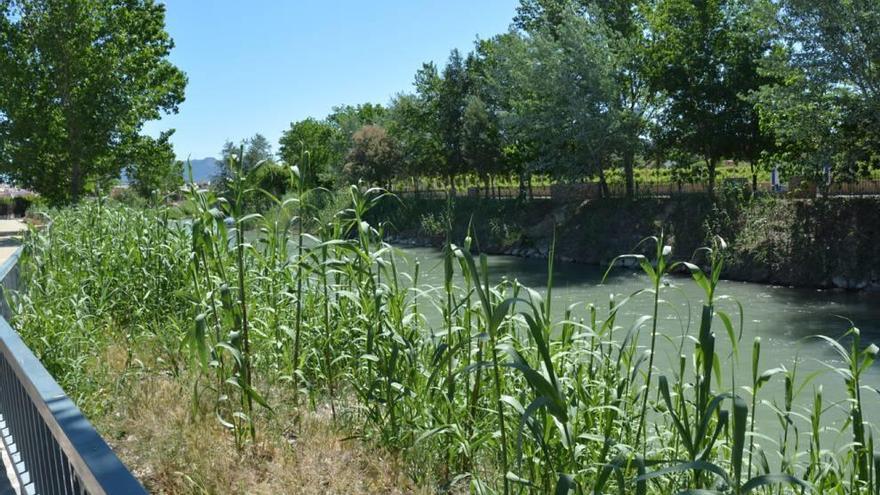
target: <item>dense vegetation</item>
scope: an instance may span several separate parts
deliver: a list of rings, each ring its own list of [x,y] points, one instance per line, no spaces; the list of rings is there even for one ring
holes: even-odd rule
[[[120,399],[136,390],[150,402],[157,376],[189,394],[187,422],[172,424],[184,431],[210,424],[226,429],[205,443],[231,443],[239,460],[254,456],[269,464],[266,444],[300,436],[304,417],[322,410],[343,434],[402,456],[411,482],[430,489],[510,493],[877,493],[880,458],[875,454],[874,433],[863,408],[863,375],[877,355],[877,346],[861,342],[855,328],[841,342],[825,339],[839,354],[838,374],[849,400],[823,404],[823,392],[793,368],[768,367],[760,342],[738,343],[742,312],[716,292],[727,243],[717,237],[696,264],[681,265],[705,294],[692,327],[689,315],[667,314],[664,293],[675,290],[671,249],[663,237],[645,240],[645,253],[628,256],[647,274],[643,291],[554,312],[552,255],[545,294],[511,280],[489,281],[485,257],[472,254],[476,239],[444,243],[444,284],[433,288],[420,282],[420,266],[406,266],[401,254],[383,241],[383,225],[366,221],[370,208],[392,198],[353,187],[340,197],[319,199],[321,191],[306,188],[297,168],[292,171],[293,198],[279,203],[273,215],[247,214],[245,180],[234,166],[227,201],[202,190],[190,190],[187,220],[173,220],[170,209],[138,210],[95,202],[48,213],[53,223],[28,238],[22,266],[28,289],[14,297],[15,324],[34,351],[96,421],[137,412]],[[152,457],[134,454],[127,459],[156,491],[248,491],[248,486],[216,484],[228,462],[216,464],[210,448],[173,483],[160,481],[161,465],[137,465]],[[823,435],[836,411],[845,413],[851,442],[828,446]],[[653,313],[628,319],[622,309],[636,297],[653,300]],[[773,412],[779,425],[758,427],[753,419],[760,408]],[[751,376],[733,376],[731,359],[752,360]],[[784,382],[784,397],[763,396],[761,389],[769,380]],[[715,352],[722,338],[731,341],[732,357]],[[659,357],[668,352],[680,358],[667,366]],[[157,457],[171,463],[179,452]],[[140,435],[135,422],[127,431]]]
[[[522,0],[510,32],[478,41],[470,54],[453,50],[444,67],[426,63],[414,76],[415,93],[400,93],[385,107],[370,104],[338,106],[326,119],[294,122],[281,139],[281,159],[292,164],[302,148],[314,151],[323,178],[413,188],[441,180],[452,190],[476,179],[487,190],[496,179],[526,187],[535,174],[557,181],[596,181],[607,196],[610,176],[620,175],[628,196],[635,192],[640,169],[667,175],[667,181],[706,183],[711,194],[724,159],[746,165],[737,175],[756,184],[759,176],[777,167],[785,179],[801,178],[823,187],[866,177],[877,166],[879,126],[876,118],[880,84],[880,6],[872,1],[666,0]],[[365,134],[382,135],[382,139],[355,139]]]
[[[175,112],[182,101],[187,77],[167,60],[174,43],[165,30],[165,7],[151,0],[0,0],[0,171],[5,178],[41,194],[53,202],[76,201],[84,192],[104,189],[124,171],[136,187],[145,195],[154,189],[167,189],[181,182],[181,166],[175,159],[169,138],[174,131],[168,131],[155,138],[140,133],[146,121],[158,119],[163,112]]]
[[[755,183],[775,167],[820,186],[876,175],[880,144],[880,3],[868,0],[522,0],[510,31],[478,42],[470,54],[453,51],[442,69],[429,62],[416,72],[413,94],[399,94],[387,105],[343,105],[324,118],[294,122],[281,138],[278,157],[262,134],[222,147],[224,167],[209,191],[192,185],[178,205],[132,208],[98,199],[44,212],[50,222],[27,237],[21,262],[24,290],[11,296],[15,326],[36,354],[153,491],[222,493],[416,490],[486,493],[784,493],[879,494],[880,459],[862,393],[874,393],[862,380],[879,351],[852,327],[839,341],[817,336],[840,356],[828,371],[837,374],[847,399],[829,404],[810,376],[763,359],[761,340],[742,344],[743,309],[716,292],[723,270],[801,262],[794,277],[828,279],[842,266],[850,272],[874,270],[874,233],[858,222],[876,213],[876,203],[864,202],[836,211],[830,202],[783,202],[715,190],[716,180],[745,173]],[[125,174],[142,197],[179,188],[182,171],[165,132],[155,139],[141,135],[142,125],[181,103],[186,77],[167,60],[174,43],[164,30],[164,7],[151,0],[0,0],[0,173],[56,203],[78,202],[86,192],[98,192]],[[537,202],[473,203],[470,212],[434,201],[413,212],[381,190],[441,183],[448,189],[505,182],[525,191],[534,180],[544,183],[592,181],[606,194],[616,181],[633,197],[637,182],[706,182],[709,191],[677,209],[654,199],[573,203],[560,213],[574,228],[555,240],[558,219]],[[636,245],[622,260],[644,271],[645,289],[563,309],[554,307],[553,278],[555,256],[585,244],[603,247],[600,262]],[[385,458],[406,477],[364,476],[370,485],[308,486],[293,473],[303,460],[289,453],[304,445],[320,448],[315,431]],[[529,243],[520,218],[541,229],[548,259],[547,290],[541,294],[509,278],[492,281],[479,242]],[[420,269],[385,241],[387,221],[400,212],[398,227],[409,224],[441,239],[444,280],[438,287],[421,283]],[[683,283],[695,283],[704,293],[695,315],[670,312],[664,295]],[[650,314],[626,317],[630,302],[646,298],[653,304]],[[822,235],[842,242],[839,250],[813,250]],[[827,432],[842,429],[850,441],[829,444]],[[748,377],[734,374],[737,359],[752,363]],[[758,424],[761,413],[774,416],[778,423]],[[696,260],[682,255],[705,243]],[[763,387],[781,382],[779,397]],[[493,214],[483,225],[473,212]],[[718,353],[722,340],[733,354]]]
[[[880,139],[880,68],[880,6],[872,0],[787,0],[522,0],[509,31],[477,42],[470,54],[453,50],[443,67],[427,62],[414,74],[414,92],[397,94],[386,106],[369,103],[337,106],[329,116],[293,122],[280,139],[277,156],[262,134],[246,140],[253,157],[293,165],[307,149],[318,180],[329,187],[362,180],[375,185],[415,188],[439,181],[452,190],[474,180],[487,189],[498,179],[527,188],[535,174],[556,181],[595,181],[606,196],[611,178],[619,175],[630,197],[647,168],[676,182],[701,182],[713,193],[721,164],[728,160],[747,167],[739,173],[756,185],[758,177],[776,167],[788,179],[804,179],[823,188],[834,182],[858,181],[876,170]],[[83,191],[101,190],[124,174],[144,196],[178,186],[182,165],[174,160],[169,131],[154,139],[140,134],[143,123],[175,110],[182,100],[186,77],[167,60],[174,43],[164,30],[164,7],[151,0],[0,0],[0,155],[0,172],[55,201],[75,201]],[[223,160],[239,148],[230,141],[222,150]]]

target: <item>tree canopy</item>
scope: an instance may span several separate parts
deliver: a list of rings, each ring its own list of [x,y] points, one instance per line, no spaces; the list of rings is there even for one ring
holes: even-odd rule
[[[401,93],[392,100],[382,123],[399,149],[397,176],[442,178],[454,189],[458,175],[467,174],[489,181],[493,175],[517,175],[523,178],[537,172],[565,181],[596,181],[604,186],[608,172],[622,170],[628,196],[636,192],[634,168],[680,164],[704,179],[713,193],[718,165],[724,160],[750,163],[755,186],[759,167],[782,165],[788,176],[818,180],[819,171],[831,165],[838,180],[853,180],[876,166],[880,145],[878,101],[879,3],[860,0],[849,2],[787,0],[521,0],[511,31],[478,41],[469,55],[453,50],[444,66],[426,62],[415,74],[413,93]]]
[[[754,185],[760,167],[779,167],[786,175],[828,185],[827,180],[856,180],[877,167],[880,154],[880,2],[864,0],[521,0],[509,31],[476,42],[471,52],[452,50],[445,61],[427,62],[416,70],[411,91],[398,93],[387,103],[340,104],[326,116],[292,122],[277,144],[279,162],[295,165],[307,158],[311,184],[330,186],[344,180],[362,180],[378,184],[444,182],[450,190],[462,186],[462,176],[479,179],[488,193],[496,177],[517,178],[523,190],[535,173],[565,182],[596,182],[605,194],[622,179],[627,195],[636,195],[638,168],[673,166],[674,180],[704,180],[712,193],[721,160],[750,163]],[[164,7],[153,0],[0,0],[0,173],[57,201],[70,201],[116,177],[123,171],[143,193],[170,181],[175,166],[168,131],[157,137],[141,136],[143,123],[175,110],[183,98],[186,77],[167,60],[174,43],[164,30]],[[263,161],[276,162],[271,143],[259,133],[244,142],[224,146],[223,157],[237,156],[244,144],[243,168],[248,169]],[[281,175],[271,172],[274,190],[282,187]]]
[[[333,182],[334,175],[340,170],[344,155],[344,150],[347,146],[340,146],[342,130],[339,126],[328,121],[320,121],[313,118],[308,118],[291,124],[290,128],[284,131],[280,140],[279,156],[285,162],[291,164],[299,163],[304,152],[309,154],[309,172],[312,177],[309,182],[328,184]]]
[[[870,1],[784,0],[771,25],[774,29],[773,48],[760,62],[760,68],[775,82],[763,86],[753,93],[751,99],[760,114],[762,129],[774,139],[779,150],[768,159],[795,175],[809,178],[825,186],[824,171],[827,166],[832,169],[835,180],[848,180],[862,175],[880,162],[880,4]]]
[[[165,7],[151,0],[0,0],[0,116],[0,170],[16,182],[38,192],[53,201],[76,201],[88,185],[120,175],[130,158],[146,156],[145,149],[152,148],[160,155],[167,150],[167,139],[153,140],[140,135],[144,122],[159,118],[162,112],[176,112],[184,97],[186,76],[167,59],[174,43],[164,28]],[[138,168],[138,177],[148,173],[146,160]]]

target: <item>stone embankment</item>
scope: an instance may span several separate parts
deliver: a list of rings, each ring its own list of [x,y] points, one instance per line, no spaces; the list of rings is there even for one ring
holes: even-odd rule
[[[640,240],[663,232],[677,259],[701,262],[694,255],[698,248],[708,245],[714,235],[721,235],[729,245],[724,277],[728,279],[789,286],[874,291],[880,291],[880,198],[833,198],[825,200],[721,198],[714,201],[702,196],[634,200],[601,200],[570,203],[541,200],[522,202],[511,200],[459,200],[450,215],[443,200],[408,200],[404,204],[385,208],[373,214],[394,226],[389,242],[411,246],[441,246],[446,234],[440,226],[452,223],[452,239],[462,239],[469,230],[483,253],[546,259],[555,232],[557,242],[557,260],[606,266],[618,255],[638,250],[649,255]]]

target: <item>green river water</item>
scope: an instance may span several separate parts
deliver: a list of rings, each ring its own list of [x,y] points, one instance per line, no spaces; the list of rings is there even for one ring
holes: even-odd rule
[[[803,408],[811,406],[814,389],[822,385],[826,408],[839,401],[823,416],[827,439],[838,445],[850,441],[849,429],[839,432],[847,415],[846,388],[842,378],[827,368],[846,366],[828,344],[811,337],[819,333],[838,339],[849,327],[848,317],[860,330],[863,344],[880,343],[880,294],[792,288],[731,281],[721,281],[716,295],[730,297],[716,303],[716,308],[727,312],[739,329],[739,302],[744,310],[744,323],[739,348],[739,359],[734,358],[730,340],[721,321],[716,318],[713,328],[717,336],[716,349],[722,360],[725,388],[730,386],[730,370],[734,368],[738,393],[750,402],[751,396],[740,386],[750,384],[752,343],[756,335],[762,339],[761,371],[783,365],[790,370],[797,366],[797,386],[815,371],[822,371],[805,385],[796,400],[796,412],[808,414]],[[586,305],[590,303],[607,309],[610,293],[620,299],[650,285],[643,273],[625,269],[615,270],[604,285],[600,285],[605,267],[556,262],[552,295],[553,312],[560,318],[567,307],[575,303],[574,317],[587,319]],[[695,336],[698,329],[703,293],[689,277],[669,277],[669,285],[661,289],[661,297],[668,303],[661,306],[659,331],[669,339],[660,339],[655,364],[660,373],[671,373],[671,363],[678,363],[678,346],[687,327],[688,313],[691,319],[689,334]],[[488,256],[488,263],[492,284],[507,276],[543,293],[547,284],[547,260],[527,259],[509,256]],[[399,250],[409,273],[417,260],[420,265],[420,285],[443,286],[442,252],[431,248],[404,247]],[[863,377],[866,420],[880,426],[880,363],[876,363]],[[652,295],[644,293],[630,300],[618,316],[621,336],[640,316],[652,313]],[[776,376],[760,392],[759,399],[782,404],[784,390],[782,376]],[[778,429],[778,423],[770,407],[760,407],[757,418],[760,429],[770,433]],[[647,347],[650,341],[650,323],[641,329],[639,344]],[[794,420],[802,434],[810,430],[806,421]],[[429,322],[440,325],[439,314],[428,315]],[[686,340],[684,354],[691,355],[693,344]]]

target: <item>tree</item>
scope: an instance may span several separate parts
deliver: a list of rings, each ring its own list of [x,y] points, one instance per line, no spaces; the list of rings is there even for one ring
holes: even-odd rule
[[[755,162],[767,141],[760,131],[757,111],[744,97],[768,81],[758,73],[758,60],[771,45],[763,32],[752,28],[752,13],[760,0],[708,0],[697,2],[689,0],[660,0],[648,19],[652,41],[650,55],[652,85],[664,93],[666,100],[660,118],[662,131],[659,139],[668,146],[675,146],[703,157],[707,167],[709,193],[714,194],[717,163],[723,158],[740,158]]]
[[[371,184],[378,184],[388,189],[391,189],[391,182],[397,170],[398,156],[396,145],[385,128],[375,125],[366,125],[354,133],[352,137],[352,147],[347,157],[347,162],[345,168],[346,175],[353,181],[362,180]]]
[[[616,142],[616,152],[622,162],[624,173],[627,197],[633,197],[635,193],[635,180],[634,171],[636,154],[645,149],[645,135],[657,109],[658,93],[651,84],[648,70],[650,63],[648,59],[650,43],[648,36],[648,24],[644,13],[650,8],[646,1],[618,0],[607,0],[596,3],[595,20],[598,29],[605,31],[615,83],[614,109],[617,115],[619,133]]]
[[[345,160],[353,145],[353,134],[367,125],[385,126],[387,118],[387,111],[385,107],[379,104],[365,103],[354,105],[342,105],[334,107],[331,113],[327,116],[326,121],[337,129],[332,144],[335,153],[343,159],[343,169]],[[341,170],[337,172],[345,172]]]
[[[593,31],[603,33],[597,40],[606,45],[607,57],[605,63],[610,65],[615,83],[615,97],[608,103],[617,115],[618,131],[615,141],[615,157],[620,160],[624,173],[627,197],[633,197],[635,190],[634,166],[636,154],[644,148],[644,135],[656,108],[657,92],[650,84],[648,72],[649,28],[645,14],[651,7],[645,0],[522,0],[514,24],[529,33],[548,33],[558,41],[564,34],[561,30],[565,24],[584,23]]]
[[[128,148],[124,159],[126,175],[129,179],[131,187],[144,197],[149,197],[155,192],[169,192],[178,189],[183,183],[183,162],[176,160],[173,148],[169,140],[172,132],[164,132],[157,138],[143,136],[132,146]]]
[[[266,162],[273,161],[273,155],[270,142],[262,134],[258,133],[244,142],[243,169],[245,173],[253,169],[262,162]]]
[[[308,118],[291,124],[289,129],[283,132],[279,142],[280,147],[279,154],[282,160],[292,165],[299,162],[303,152],[308,152],[310,165],[310,187],[317,183],[332,184],[336,175],[341,169],[344,155],[336,144],[339,138],[340,130],[337,126],[327,121],[320,121],[313,118]]]
[[[218,173],[212,180],[212,187],[222,192],[226,191],[229,179],[233,176],[229,166],[241,162],[241,172],[247,174],[263,163],[270,166],[274,164],[273,156],[269,142],[262,134],[258,133],[250,138],[244,139],[237,144],[228,139],[221,148]]]
[[[417,95],[426,112],[427,119],[424,123],[436,137],[440,147],[440,160],[434,167],[438,174],[446,178],[450,188],[455,193],[455,178],[465,170],[465,162],[462,147],[463,116],[470,85],[467,64],[458,50],[453,50],[441,74],[433,63],[425,63],[417,72],[414,83]]]
[[[430,104],[422,97],[412,94],[402,94],[396,96],[390,105],[387,122],[389,135],[397,142],[399,165],[399,171],[402,175],[410,177],[417,190],[419,182],[418,178],[436,175],[441,170],[437,167],[443,161],[442,146],[434,124],[436,115],[432,113]]]
[[[831,167],[833,180],[840,181],[852,180],[864,174],[880,160],[880,4],[870,1],[784,0],[770,25],[778,32],[774,49],[762,60],[761,68],[773,81],[752,93],[751,98],[759,111],[762,128],[775,139],[777,149],[767,159],[781,165],[787,175],[803,177],[823,187],[827,186],[824,172],[826,165]]]
[[[523,197],[527,191],[531,191],[531,175],[536,172],[547,172],[547,163],[541,160],[540,150],[543,138],[537,122],[532,118],[531,105],[539,100],[530,85],[523,83],[527,67],[520,64],[528,59],[528,43],[524,42],[519,32],[513,31],[487,40],[482,40],[477,44],[475,65],[479,76],[479,91],[481,99],[488,101],[498,126],[503,166],[508,170],[517,174],[520,182],[520,193]]]
[[[164,28],[164,6],[151,0],[0,0],[0,119],[0,139],[4,144],[2,171],[17,182],[57,202],[78,200],[89,181],[120,176],[127,148],[139,146],[141,129],[145,121],[158,119],[162,112],[175,112],[182,101],[187,78],[167,58],[174,44]]]
[[[463,172],[466,166],[463,150],[462,136],[464,111],[469,88],[468,72],[464,60],[458,50],[454,49],[451,53],[448,61],[443,71],[436,90],[436,101],[438,132],[441,139],[444,158],[444,175],[448,178],[450,186],[454,194],[456,176]]]
[[[463,158],[469,169],[475,172],[484,181],[487,198],[489,195],[492,176],[500,172],[503,158],[501,147],[499,129],[497,123],[489,111],[485,102],[477,96],[472,95],[468,97],[462,120],[462,150]]]
[[[508,101],[512,111],[506,116],[507,124],[528,137],[525,141],[536,144],[538,165],[558,178],[572,180],[598,176],[603,192],[607,193],[604,168],[611,158],[619,131],[619,117],[614,107],[616,90],[605,32],[581,18],[570,15],[567,21],[552,31],[545,30],[529,35],[514,33],[507,35],[496,51],[498,61],[494,81],[513,95]]]
[[[585,14],[587,1],[581,0],[521,0],[514,21],[516,27],[527,32],[535,32],[547,29],[552,30],[561,25],[566,17],[572,14]]]
[[[366,125],[375,125],[384,126],[386,117],[386,110],[382,105],[369,103],[364,104],[336,106],[326,120],[338,129],[335,137],[334,144],[337,153],[345,156],[351,148],[353,134]]]

